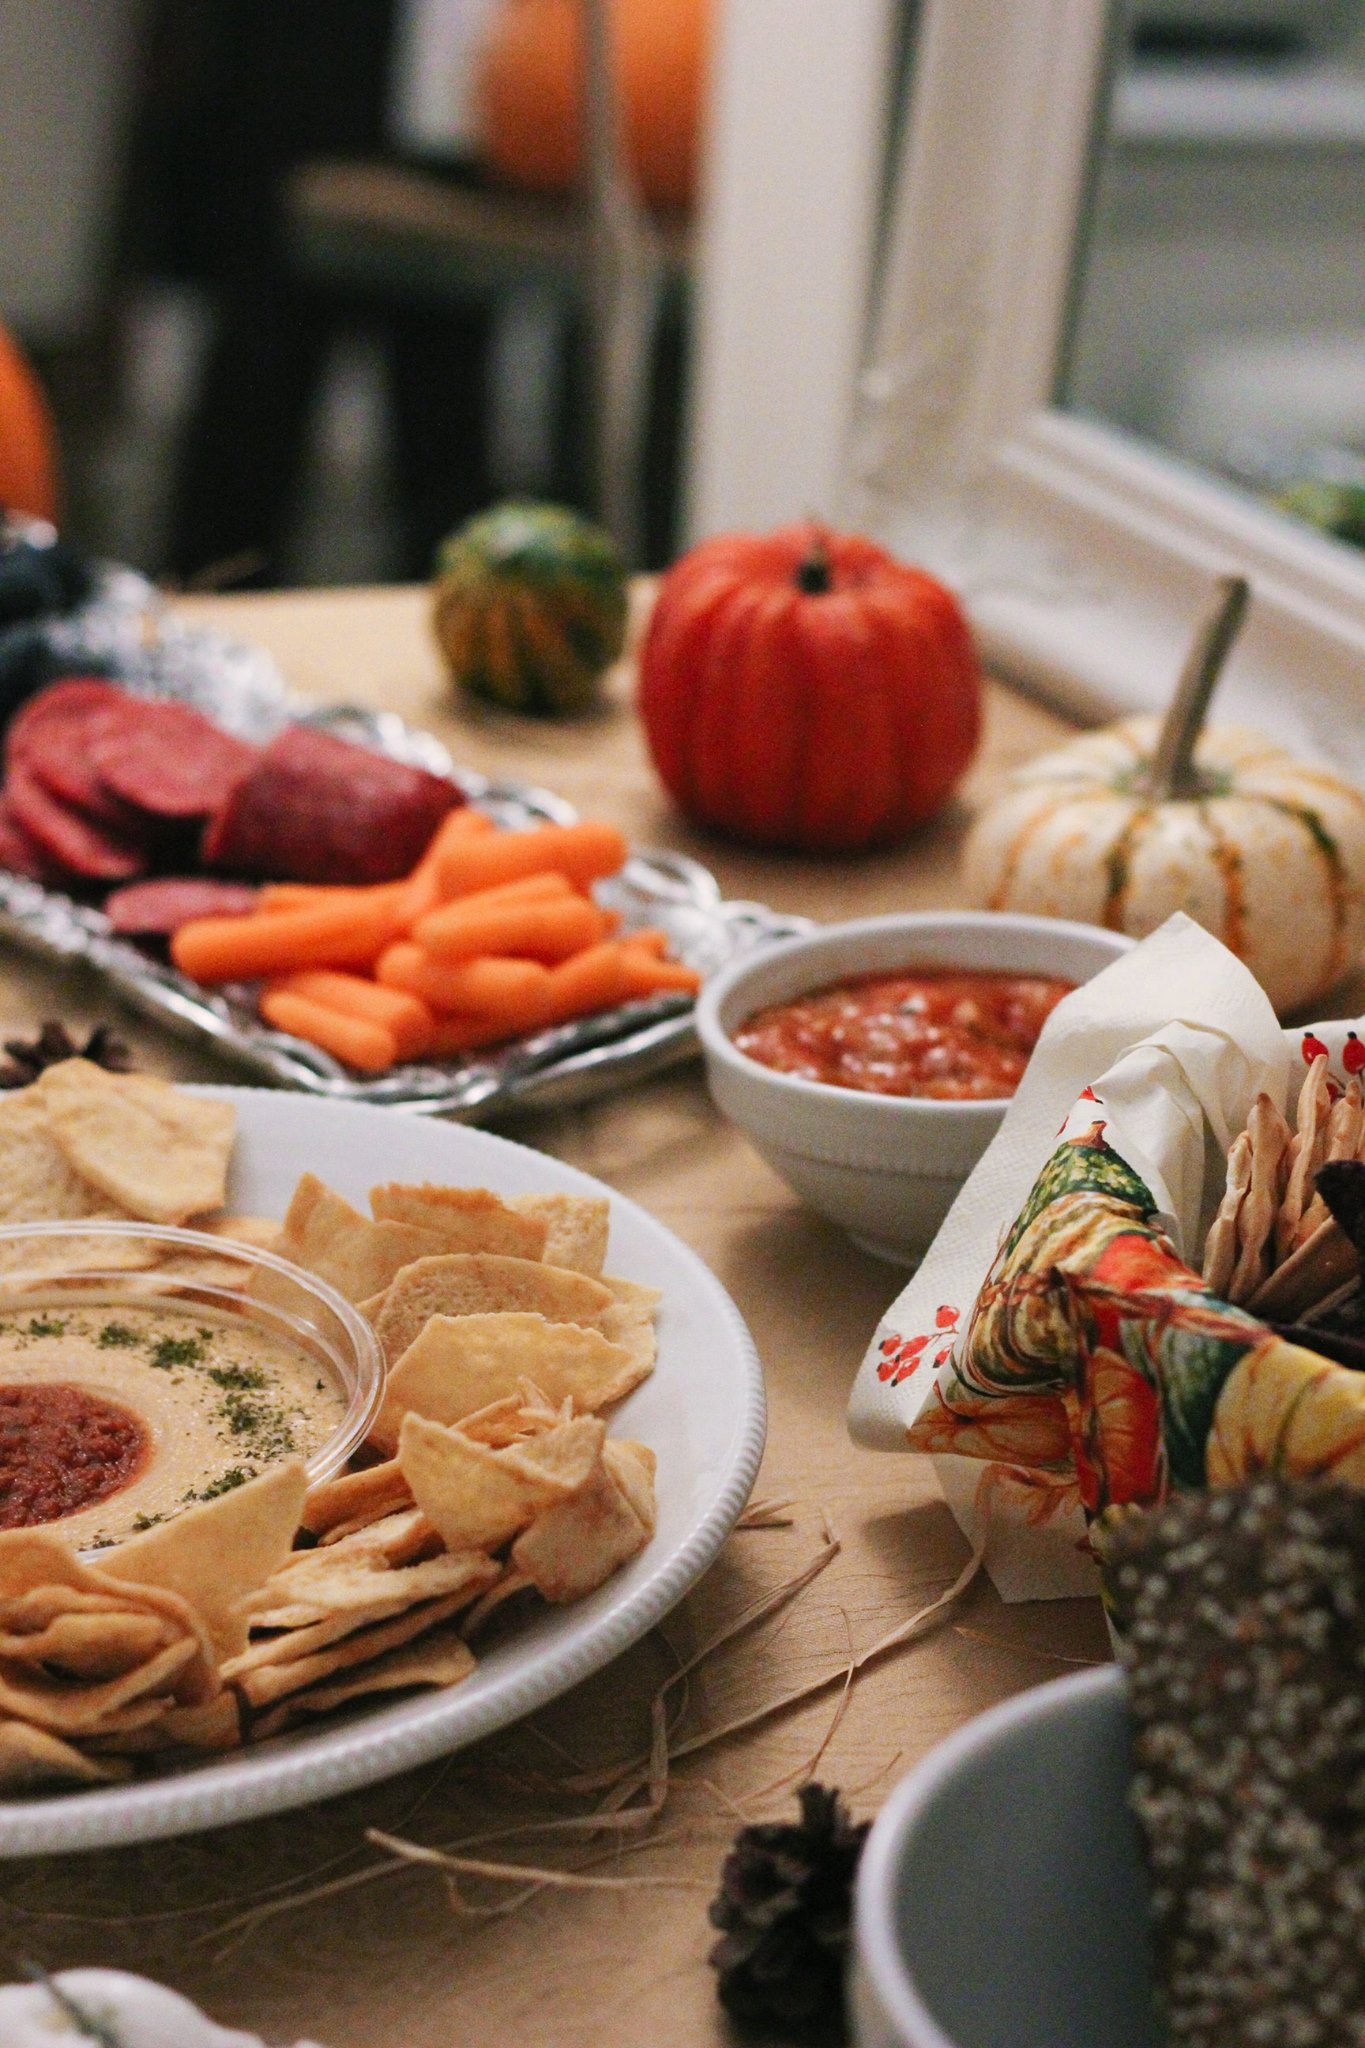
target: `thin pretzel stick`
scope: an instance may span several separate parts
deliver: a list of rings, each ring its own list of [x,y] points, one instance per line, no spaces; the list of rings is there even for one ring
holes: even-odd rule
[[[1359,1272],[1359,1259],[1351,1240],[1336,1222],[1330,1219],[1255,1291],[1247,1305],[1254,1314],[1281,1322],[1302,1320],[1303,1315]]]
[[[1225,1298],[1236,1261],[1238,1248],[1237,1216],[1251,1183],[1252,1147],[1249,1133],[1244,1129],[1235,1140],[1228,1154],[1226,1188],[1206,1241],[1203,1266],[1203,1279],[1214,1293]]]
[[[1237,1214],[1238,1256],[1227,1288],[1227,1299],[1234,1304],[1244,1303],[1262,1282],[1270,1268],[1273,1233],[1283,1189],[1281,1166],[1290,1138],[1288,1124],[1268,1094],[1261,1092],[1252,1104],[1247,1129],[1252,1155],[1251,1183]]]
[[[1311,1062],[1300,1093],[1297,1115],[1297,1145],[1286,1191],[1275,1230],[1275,1260],[1282,1262],[1290,1252],[1325,1150],[1325,1124],[1329,1101],[1327,1053],[1320,1053]]]
[[[1346,1090],[1331,1107],[1326,1122],[1325,1163],[1354,1159],[1361,1136],[1362,1116],[1362,1100],[1359,1082],[1353,1079]],[[1320,1194],[1315,1191],[1297,1226],[1293,1242],[1294,1248],[1307,1241],[1330,1213]]]

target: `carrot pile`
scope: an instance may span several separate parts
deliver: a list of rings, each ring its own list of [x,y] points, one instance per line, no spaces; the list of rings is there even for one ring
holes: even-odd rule
[[[172,960],[185,974],[207,984],[260,979],[259,1014],[271,1027],[308,1040],[356,1069],[377,1074],[401,1061],[458,1054],[665,990],[697,991],[701,977],[668,957],[666,934],[649,928],[619,933],[620,919],[591,899],[590,885],[620,868],[628,850],[616,828],[596,821],[502,833],[485,814],[464,806],[448,815],[413,872],[396,883],[365,887],[268,884],[247,916],[199,918],[182,926],[171,941]]]

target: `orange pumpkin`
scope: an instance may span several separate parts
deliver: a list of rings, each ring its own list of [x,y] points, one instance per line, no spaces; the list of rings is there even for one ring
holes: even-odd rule
[[[657,770],[678,806],[698,823],[758,845],[814,852],[851,852],[894,843],[941,808],[973,756],[979,736],[981,687],[977,660],[964,615],[947,587],[860,537],[833,535],[807,524],[762,536],[722,535],[691,550],[664,576],[640,660],[640,711]]]
[[[568,191],[578,176],[581,142],[581,0],[501,0],[482,51],[479,90],[486,155],[495,171],[510,183],[541,191]],[[644,197],[655,207],[684,208],[694,200],[712,0],[612,0],[612,17],[628,157]]]
[[[0,507],[54,521],[57,503],[55,439],[48,409],[32,371],[11,335],[0,325]]]

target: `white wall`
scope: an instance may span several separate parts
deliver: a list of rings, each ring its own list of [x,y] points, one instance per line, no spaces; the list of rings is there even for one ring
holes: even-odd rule
[[[50,344],[78,337],[91,318],[107,261],[141,0],[0,0],[0,316],[32,340]]]
[[[812,514],[834,516],[844,485],[851,402],[861,351],[882,161],[893,11],[891,0],[723,0],[715,60],[702,211],[686,522],[691,539],[729,528],[764,528]]]

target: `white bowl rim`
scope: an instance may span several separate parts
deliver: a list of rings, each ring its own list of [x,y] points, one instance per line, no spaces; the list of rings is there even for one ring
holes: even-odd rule
[[[738,956],[706,981],[696,1001],[695,1026],[705,1053],[750,1081],[759,1079],[791,1095],[826,1102],[876,1104],[887,1117],[953,1117],[997,1123],[1010,1098],[1006,1096],[967,1101],[917,1096],[895,1096],[843,1087],[776,1070],[742,1052],[720,1024],[720,1007],[749,975],[826,943],[904,933],[909,937],[956,931],[1013,933],[1092,940],[1097,937],[1114,944],[1114,959],[1133,948],[1138,941],[1106,927],[1026,913],[963,910],[898,913],[815,926],[811,931]],[[1011,972],[1008,966],[983,971]]]
[[[896,1787],[874,1823],[862,1855],[856,1885],[854,1925],[857,1958],[903,2048],[961,2048],[941,2028],[920,1997],[899,1948],[895,1882],[905,1837],[962,1765],[973,1760],[1009,1731],[1064,1710],[1072,1700],[1124,1694],[1126,1682],[1120,1666],[1110,1663],[1085,1672],[1072,1674],[1027,1690],[976,1716],[931,1749]]]

